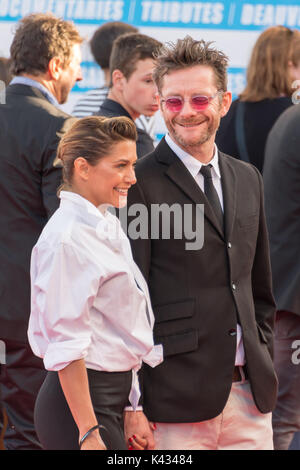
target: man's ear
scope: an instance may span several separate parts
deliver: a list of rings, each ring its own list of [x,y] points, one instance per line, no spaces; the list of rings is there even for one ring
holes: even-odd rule
[[[53,57],[49,62],[47,71],[50,76],[51,79],[55,80],[55,81],[59,79],[62,67],[61,60],[61,59],[57,57]]]
[[[228,112],[232,102],[232,93],[228,91],[227,91],[223,93],[221,107],[221,117],[224,117],[227,113]]]
[[[157,92],[155,98],[156,96],[156,100],[158,105],[161,112],[163,112],[161,98],[159,92]]]
[[[123,89],[123,84],[126,79],[123,74],[119,69],[117,69],[113,71],[112,76],[112,84],[115,89],[119,91],[122,91]]]

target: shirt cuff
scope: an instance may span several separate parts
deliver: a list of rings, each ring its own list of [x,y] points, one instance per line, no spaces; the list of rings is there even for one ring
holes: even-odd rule
[[[82,359],[86,357],[88,353],[88,349],[90,344],[90,338],[87,338],[84,340],[81,338],[77,340],[73,340],[58,342],[54,342],[49,344],[43,359],[46,370],[54,371],[58,371],[63,369],[73,361]]]
[[[134,409],[132,406],[126,406],[124,409],[124,411],[143,411],[143,407],[141,406],[137,406],[135,410]]]

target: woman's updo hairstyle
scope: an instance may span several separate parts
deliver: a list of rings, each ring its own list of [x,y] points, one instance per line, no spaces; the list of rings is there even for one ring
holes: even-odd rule
[[[58,191],[70,188],[72,180],[75,160],[80,157],[84,157],[90,165],[95,166],[101,158],[106,156],[111,152],[114,145],[120,142],[127,140],[137,141],[137,135],[136,127],[133,121],[126,117],[116,117],[110,118],[99,116],[91,116],[77,120],[61,139],[57,151],[57,157],[62,161],[63,167],[63,184]]]

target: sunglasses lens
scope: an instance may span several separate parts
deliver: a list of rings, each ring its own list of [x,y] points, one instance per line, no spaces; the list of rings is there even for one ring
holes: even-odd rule
[[[205,109],[208,105],[210,100],[210,98],[204,95],[197,95],[192,97],[190,102],[192,107],[196,110],[201,110]],[[180,112],[183,106],[183,100],[179,97],[171,97],[165,100],[165,101],[167,109],[171,111],[172,112]]]
[[[170,111],[177,112],[181,110],[182,106],[182,100],[179,98],[168,98],[166,101],[166,106]]]
[[[208,106],[209,102],[209,100],[207,96],[203,96],[197,95],[199,96],[194,96],[192,99],[192,106],[196,109],[202,109]]]

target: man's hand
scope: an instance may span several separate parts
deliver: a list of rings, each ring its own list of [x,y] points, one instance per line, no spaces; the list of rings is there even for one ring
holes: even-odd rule
[[[152,430],[156,427],[151,423],[150,423],[142,411],[124,411],[124,430],[126,443],[131,447],[136,450],[153,450],[155,446],[153,434]]]

